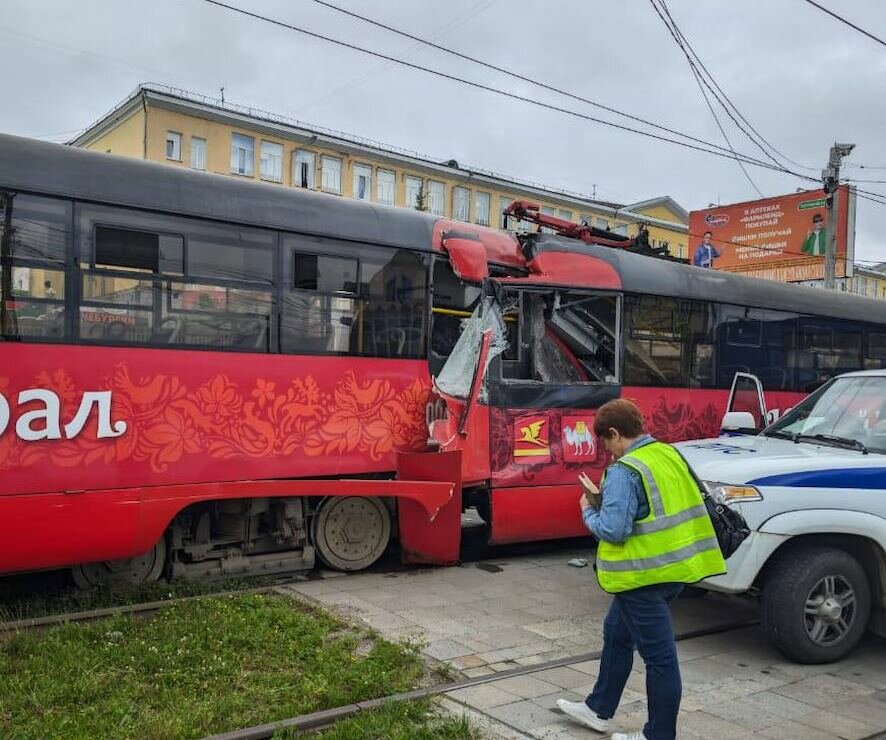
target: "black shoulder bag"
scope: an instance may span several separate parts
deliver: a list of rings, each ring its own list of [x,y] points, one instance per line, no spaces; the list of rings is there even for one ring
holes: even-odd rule
[[[725,503],[718,503],[704,488],[700,486],[703,499],[710,518],[724,559],[728,559],[738,548],[743,541],[749,536],[750,530],[743,516],[737,511],[731,508]]]
[[[693,469],[678,451],[688,470],[698,486],[711,521],[724,559],[728,559],[738,548],[743,541],[749,536],[750,530],[744,517],[726,503],[721,503],[715,500],[698,477]]]

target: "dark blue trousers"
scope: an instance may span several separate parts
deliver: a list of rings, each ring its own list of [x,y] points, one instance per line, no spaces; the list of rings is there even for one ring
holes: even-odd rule
[[[604,642],[599,673],[593,692],[584,700],[589,708],[602,718],[611,718],[615,713],[632,668],[634,649],[638,651],[646,666],[646,683],[648,707],[648,721],[643,730],[647,740],[674,740],[676,736],[676,724],[682,692],[682,686],[669,604],[682,591],[683,584],[667,583],[632,590],[616,594],[604,622]]]

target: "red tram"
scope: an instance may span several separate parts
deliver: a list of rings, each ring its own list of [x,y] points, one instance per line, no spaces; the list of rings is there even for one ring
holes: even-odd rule
[[[0,135],[0,573],[71,566],[78,583],[246,572],[269,573],[311,567],[316,557],[344,571],[367,567],[396,539],[406,562],[452,563],[458,559],[462,508],[474,506],[486,521],[492,544],[564,537],[584,533],[576,504],[578,471],[598,477],[606,461],[591,432],[596,407],[621,395],[639,401],[654,435],[669,441],[717,434],[735,372],[755,373],[764,383],[767,406],[783,410],[833,374],[886,364],[886,306],[879,302],[716,273],[552,234],[515,235],[412,211],[200,173]]]

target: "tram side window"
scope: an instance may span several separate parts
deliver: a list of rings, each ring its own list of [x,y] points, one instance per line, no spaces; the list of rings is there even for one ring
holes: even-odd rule
[[[356,258],[294,252],[291,256],[292,268],[290,288],[285,294],[282,308],[281,347],[285,353],[346,353],[351,343],[351,332],[358,324],[357,305],[359,264]]]
[[[363,319],[361,324],[363,352],[376,357],[402,357],[417,358],[425,356],[428,304],[427,261],[424,256],[408,250],[373,250],[365,253],[360,262],[361,294],[364,298]]]
[[[183,270],[183,251],[184,239],[179,235],[160,234],[99,225],[95,226],[95,267],[112,269],[137,270],[153,273],[166,273],[181,274]]]
[[[196,221],[188,224],[184,279],[165,281],[160,328],[164,340],[171,343],[252,352],[271,352],[273,302],[272,298],[274,267],[276,259],[276,235],[272,232],[229,225],[221,225]]]
[[[721,304],[718,308],[717,345],[718,387],[730,388],[736,372],[752,373],[758,377],[766,390],[789,390],[795,388],[800,367],[806,362],[802,351],[797,351],[797,316],[791,313]]]
[[[59,341],[66,338],[66,288],[65,271],[71,246],[71,204],[65,201],[0,191],[0,336],[26,341]]]
[[[127,209],[81,206],[77,209],[80,231],[81,301],[78,314],[79,337],[88,342],[197,347],[262,352],[270,351],[273,266],[275,262],[275,233],[178,217],[161,217]]]
[[[434,263],[433,274],[433,300],[429,366],[432,374],[438,374],[460,336],[463,322],[471,315],[479,300],[480,290],[478,286],[466,284],[455,274],[448,260],[439,257]]]
[[[864,357],[864,369],[878,369],[886,367],[886,332],[878,331],[869,325],[866,329],[866,349]]]
[[[862,368],[862,328],[855,323],[816,317],[805,317],[800,319],[800,355],[803,359],[798,375],[799,390],[806,392],[813,390],[832,377],[843,373]]]
[[[427,269],[424,256],[407,250],[390,250],[362,245],[356,246],[317,237],[285,236],[284,241],[284,286],[281,319],[281,350],[288,353],[339,354],[393,358],[415,358],[424,356],[426,331]]]
[[[624,381],[625,385],[679,387],[685,385],[685,378],[682,370],[683,362],[683,339],[678,327],[679,301],[672,298],[647,295],[625,295],[625,364]]]

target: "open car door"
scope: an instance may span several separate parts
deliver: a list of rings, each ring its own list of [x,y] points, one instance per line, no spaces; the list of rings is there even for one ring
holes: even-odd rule
[[[734,377],[727,405],[726,413],[721,424],[721,430],[725,432],[748,433],[757,433],[765,427],[767,422],[767,411],[762,384],[758,377],[752,374],[741,372],[737,372]]]

